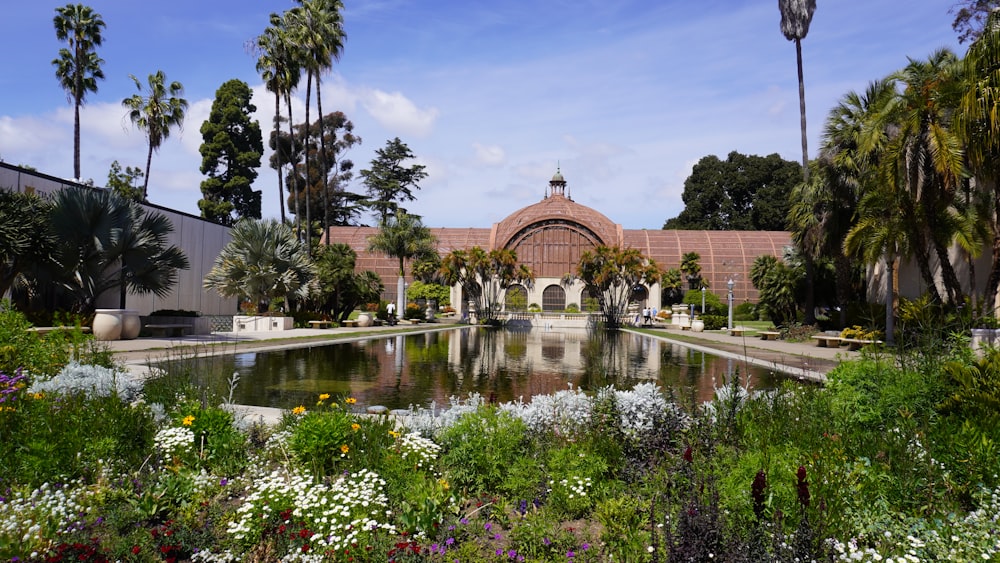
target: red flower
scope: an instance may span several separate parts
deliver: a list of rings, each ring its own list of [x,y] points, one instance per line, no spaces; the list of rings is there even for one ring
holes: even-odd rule
[[[692,449],[689,445],[683,453],[683,458],[686,462],[691,463],[692,463],[693,459],[693,453]]]
[[[134,545],[131,551],[132,551],[133,554],[139,554],[141,550],[140,546],[136,545]]]

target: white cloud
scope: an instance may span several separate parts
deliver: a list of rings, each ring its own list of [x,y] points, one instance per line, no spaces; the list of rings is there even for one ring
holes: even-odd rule
[[[497,145],[484,145],[477,142],[472,144],[476,154],[476,163],[491,166],[497,166],[504,163],[506,157],[504,149]]]
[[[399,92],[388,93],[378,89],[371,89],[364,92],[361,98],[361,105],[380,125],[393,132],[421,137],[429,135],[439,114],[438,110],[432,107],[424,109],[418,108],[414,103]]]

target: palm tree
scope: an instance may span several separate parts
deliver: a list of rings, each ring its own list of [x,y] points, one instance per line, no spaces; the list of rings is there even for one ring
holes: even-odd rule
[[[158,150],[162,143],[169,135],[171,129],[175,126],[182,127],[188,103],[183,97],[183,87],[180,82],[175,81],[167,84],[165,74],[161,69],[154,74],[150,74],[147,81],[148,87],[146,94],[142,95],[143,88],[141,82],[133,75],[129,75],[140,92],[122,100],[122,105],[128,110],[127,117],[139,129],[146,132],[148,139],[148,150],[145,177],[142,194],[143,200],[147,199],[151,160],[154,150]]]
[[[895,264],[898,257],[909,255],[911,241],[908,235],[907,218],[897,210],[901,207],[897,199],[905,197],[896,186],[889,185],[884,188],[866,192],[859,203],[859,218],[844,238],[843,249],[846,255],[860,257],[866,265],[874,266],[883,260],[885,267],[885,326],[886,342],[890,345],[894,343],[894,282]]]
[[[936,282],[931,273],[930,252],[935,252],[948,303],[955,304],[961,301],[962,288],[950,260],[949,252],[955,234],[954,204],[956,195],[964,176],[964,154],[962,144],[952,121],[961,91],[958,76],[958,58],[949,50],[941,49],[931,55],[927,61],[912,61],[896,75],[904,86],[894,117],[899,129],[888,145],[882,164],[886,182],[898,183],[905,191],[900,201],[904,204],[903,210],[909,217],[910,234],[917,264],[932,295],[937,296]]]
[[[204,281],[204,288],[216,290],[223,297],[237,297],[248,300],[256,306],[258,311],[266,311],[271,301],[292,296],[305,299],[309,292],[309,283],[314,274],[314,266],[307,251],[289,227],[275,219],[262,220],[244,219],[237,223],[231,233],[233,240],[223,248]]]
[[[634,287],[638,285],[650,285],[659,282],[661,273],[655,262],[646,258],[637,249],[599,246],[583,253],[577,268],[576,276],[583,282],[589,295],[597,299],[599,307],[605,320],[605,327],[611,330],[618,330],[623,324],[628,304]]]
[[[74,104],[74,178],[81,179],[80,154],[80,110],[87,92],[97,92],[97,80],[105,79],[101,66],[105,62],[96,55],[95,47],[100,46],[102,42],[101,30],[106,26],[101,16],[89,7],[81,4],[69,4],[56,9],[57,14],[53,20],[58,40],[67,42],[69,47],[60,49],[58,57],[51,62],[56,68],[56,76]]]
[[[806,120],[805,101],[801,45],[801,40],[807,36],[812,17],[816,9],[816,0],[778,0],[779,9],[781,16],[781,30],[786,39],[795,42],[796,49],[799,93],[802,148],[802,161],[804,181],[808,182],[809,177]]]
[[[289,24],[293,39],[300,53],[300,62],[307,72],[305,147],[306,184],[307,190],[311,190],[313,185],[309,172],[309,147],[308,132],[311,89],[313,79],[315,79],[320,128],[321,133],[325,131],[321,99],[321,74],[332,67],[332,60],[339,60],[343,47],[344,32],[342,15],[343,5],[340,0],[299,0],[300,5],[289,11]],[[329,227],[328,181],[325,171],[321,171],[321,185],[324,208],[323,227],[325,233]],[[321,154],[326,155],[325,136],[320,134]],[[307,216],[307,225],[311,220],[309,196],[306,200]],[[311,235],[307,233],[307,245],[311,247]]]
[[[381,252],[392,258],[398,259],[399,267],[397,285],[397,302],[400,306],[400,311],[405,300],[404,288],[405,280],[405,261],[410,259],[421,258],[437,252],[435,247],[436,241],[428,228],[424,226],[419,216],[401,211],[395,215],[389,217],[381,223],[379,232],[368,239],[368,252]]]
[[[1000,210],[1000,75],[995,71],[1000,65],[1000,13],[992,12],[989,16],[982,35],[971,45],[964,59],[965,91],[957,117],[958,128],[962,135],[966,149],[967,161],[975,178],[977,188],[988,193],[993,210]],[[984,302],[992,308],[1000,288],[1000,223],[995,213],[989,215],[989,224],[992,237],[992,263],[984,293]]]
[[[168,236],[174,229],[165,215],[146,211],[140,204],[104,190],[80,189],[63,189],[55,193],[49,223],[57,243],[54,261],[62,286],[77,297],[79,311],[93,312],[97,298],[108,290],[119,289],[120,305],[124,309],[127,290],[139,294],[151,293],[164,298],[177,282],[177,271],[189,268],[189,262],[181,249],[168,243]]]
[[[275,94],[275,109],[274,126],[276,143],[275,148],[277,157],[278,185],[281,223],[286,222],[285,201],[283,179],[283,165],[281,145],[277,141],[277,134],[280,129],[280,106],[282,97],[290,94],[300,80],[300,69],[294,64],[283,17],[273,12],[270,16],[270,24],[256,40],[254,47],[258,54],[256,69],[261,75],[267,89]],[[291,124],[291,107],[289,102],[289,123]]]
[[[532,287],[535,279],[533,274],[527,266],[518,263],[516,253],[509,249],[495,249],[488,252],[477,245],[467,251],[456,250],[445,256],[441,262],[441,271],[446,285],[460,284],[468,298],[475,302],[479,321],[491,325],[498,324],[498,318],[507,290],[514,285],[521,285],[528,288]]]

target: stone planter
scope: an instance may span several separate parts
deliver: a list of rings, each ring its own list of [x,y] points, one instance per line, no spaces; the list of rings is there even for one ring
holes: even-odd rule
[[[268,332],[292,330],[294,321],[293,317],[275,316],[250,316],[238,315],[233,317],[233,332]]]
[[[357,319],[359,327],[371,327],[374,323],[373,314],[369,312],[363,312],[359,314]]]
[[[95,340],[102,341],[112,341],[121,339],[123,323],[123,310],[119,309],[96,309],[92,326],[92,330]]]
[[[211,334],[212,324],[210,317],[175,316],[167,315],[158,315],[156,316],[144,316],[140,318],[144,327],[147,324],[186,324],[192,326],[186,334],[203,335]]]
[[[135,339],[139,335],[141,328],[141,322],[139,312],[136,310],[129,310],[127,309],[122,311],[122,325],[120,339],[125,340]]]
[[[700,319],[696,319],[691,322],[691,328],[692,332],[704,332],[704,322]]]

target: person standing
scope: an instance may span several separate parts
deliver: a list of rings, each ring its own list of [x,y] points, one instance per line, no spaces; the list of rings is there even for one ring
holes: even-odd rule
[[[395,314],[396,308],[394,301],[390,301],[386,308],[387,311],[388,321],[390,325],[396,325],[396,318]]]

